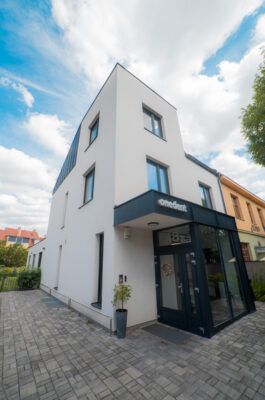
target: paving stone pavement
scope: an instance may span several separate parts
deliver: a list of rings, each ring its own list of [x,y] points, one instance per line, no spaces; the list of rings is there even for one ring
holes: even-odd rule
[[[2,301],[0,326],[0,374],[1,378],[0,399],[83,400],[113,399],[128,400],[165,400],[216,399],[245,400],[250,399],[261,400],[265,398],[265,304],[257,303],[258,311],[241,319],[225,329],[211,339],[207,339],[191,335],[182,343],[175,345],[165,341],[139,328],[129,329],[127,338],[122,340],[109,336],[108,332],[67,307],[48,307],[40,300],[48,295],[40,290],[24,292],[10,292],[0,294],[0,301]]]

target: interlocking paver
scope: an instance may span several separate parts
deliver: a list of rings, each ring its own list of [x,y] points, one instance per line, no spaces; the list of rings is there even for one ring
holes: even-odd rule
[[[150,400],[227,400],[247,400],[251,399],[265,400],[265,304],[258,303],[258,311],[239,320],[210,339],[206,339],[191,335],[185,342],[175,345],[154,336],[139,328],[129,329],[126,339],[118,340],[114,334],[111,338],[105,330],[67,307],[48,308],[40,299],[49,296],[40,290],[25,292],[10,292],[1,294],[0,349],[3,357],[0,357],[0,399],[49,400]]]

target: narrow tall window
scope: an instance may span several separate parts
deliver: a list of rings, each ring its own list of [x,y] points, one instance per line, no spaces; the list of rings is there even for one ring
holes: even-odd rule
[[[31,260],[31,255],[29,255],[28,264],[28,266],[32,265],[30,264]]]
[[[143,108],[144,128],[157,136],[161,138],[163,138],[162,128],[161,123],[161,118],[156,115],[150,111],[143,107]]]
[[[84,204],[92,200],[93,199],[94,185],[94,181],[95,169],[92,170],[92,171],[85,176],[85,183],[84,198],[83,202]]]
[[[62,245],[60,245],[59,248],[57,263],[56,277],[55,281],[55,285],[54,289],[58,290],[58,287],[60,275],[61,262],[62,250]]]
[[[90,129],[89,145],[91,145],[96,138],[97,138],[98,134],[99,119],[97,119],[95,123],[94,123]]]
[[[159,191],[164,193],[169,194],[169,188],[167,172],[167,168],[164,167],[158,164],[153,162],[154,161],[147,160],[147,165],[148,185],[148,189],[151,190],[151,189]]]
[[[91,304],[94,306],[100,309],[102,308],[102,291],[103,271],[103,260],[104,240],[104,233],[102,233],[97,235],[98,247],[98,278],[97,297],[97,301]]]
[[[262,210],[258,208],[257,210],[259,215],[260,220],[263,228],[265,231],[265,221],[264,216]]]
[[[65,195],[64,203],[63,212],[62,220],[62,224],[61,228],[64,228],[65,224],[66,213],[68,200],[68,191]]]
[[[252,224],[256,224],[255,218],[253,212],[252,208],[250,203],[246,203],[247,205],[248,210],[251,221]]]
[[[38,268],[41,268],[42,256],[42,252],[39,253],[38,264]]]
[[[200,184],[199,185],[200,193],[201,197],[201,201],[203,206],[211,209],[213,208],[212,203],[210,192],[210,188],[204,185]]]
[[[35,260],[36,256],[34,253],[33,258],[32,265],[34,268],[35,264]]]
[[[242,217],[240,207],[238,197],[235,196],[231,194],[231,197],[234,210],[235,214],[235,217],[238,219],[242,219]]]

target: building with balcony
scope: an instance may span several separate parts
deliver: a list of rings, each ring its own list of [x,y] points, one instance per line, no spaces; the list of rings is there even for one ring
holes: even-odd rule
[[[228,214],[235,217],[236,224],[238,229],[240,242],[243,255],[245,261],[258,261],[262,260],[265,261],[265,201],[250,192],[226,176],[222,175],[220,179],[225,203]]]
[[[117,64],[96,97],[80,124],[54,188],[47,235],[44,246],[41,242],[30,249],[29,258],[43,251],[41,288],[108,328],[115,330],[114,313],[112,302],[114,284],[124,282],[132,286],[132,296],[128,303],[128,326],[154,321],[167,324],[208,337],[235,320],[255,310],[234,218],[226,214],[221,191],[218,173],[184,152],[176,108],[121,66]]]

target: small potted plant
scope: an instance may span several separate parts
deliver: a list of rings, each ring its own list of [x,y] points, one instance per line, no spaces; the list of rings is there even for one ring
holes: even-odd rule
[[[127,313],[127,309],[124,309],[124,303],[130,299],[132,290],[130,285],[124,284],[119,284],[114,286],[114,293],[113,304],[115,307],[120,304],[121,308],[116,309],[116,319],[117,337],[120,338],[124,338],[126,335]]]

